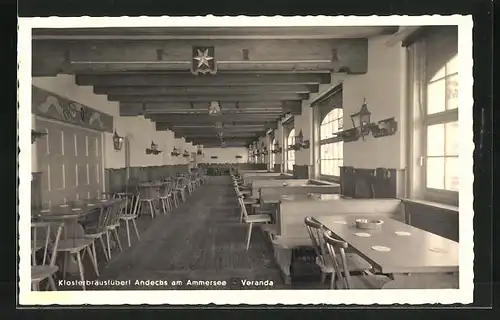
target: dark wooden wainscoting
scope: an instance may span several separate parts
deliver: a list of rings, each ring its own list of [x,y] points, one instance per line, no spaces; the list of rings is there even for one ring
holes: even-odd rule
[[[274,169],[273,167],[274,172],[279,173],[283,172],[281,170],[282,165],[280,164],[274,164]]]
[[[31,189],[31,204],[32,208],[40,208],[42,205],[42,173],[40,172],[33,172],[32,174]]]
[[[307,165],[294,165],[293,168],[293,175],[294,179],[310,179],[310,170],[311,166]]]
[[[144,182],[171,176],[175,176],[179,173],[189,173],[189,167],[186,163],[181,165],[148,166],[146,167],[130,167],[128,181],[136,183]],[[110,168],[105,170],[106,188],[108,192],[119,192],[124,190],[127,182],[127,168],[112,169]]]
[[[459,241],[459,213],[457,208],[445,205],[429,204],[423,201],[403,200],[405,213],[409,224],[417,228],[425,230],[457,242]]]
[[[341,167],[340,177],[341,191],[342,195],[355,198],[404,198],[404,170],[400,170],[387,168],[377,168],[369,169],[365,168]]]

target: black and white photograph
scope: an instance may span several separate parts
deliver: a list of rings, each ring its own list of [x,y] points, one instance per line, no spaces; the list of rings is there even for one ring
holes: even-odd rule
[[[281,304],[369,304],[472,303],[473,291],[473,102],[472,16],[434,16],[200,17],[75,17],[19,18],[19,191],[19,305],[120,304],[229,304],[266,305]]]

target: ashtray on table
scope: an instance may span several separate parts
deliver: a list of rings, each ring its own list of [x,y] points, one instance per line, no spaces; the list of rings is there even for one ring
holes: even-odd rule
[[[382,220],[364,219],[358,219],[355,221],[357,229],[371,230],[380,228],[383,223],[383,221]]]

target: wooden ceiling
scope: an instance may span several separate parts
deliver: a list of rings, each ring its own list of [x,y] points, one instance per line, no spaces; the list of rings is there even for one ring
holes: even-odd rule
[[[269,128],[276,128],[277,121],[287,114],[300,115],[302,101],[318,91],[319,85],[330,83],[331,71],[338,71],[361,75],[368,69],[367,38],[379,34],[389,34],[397,31],[398,27],[279,27],[179,28],[103,28],[81,29],[37,29],[33,31],[33,76],[54,76],[61,73],[76,75],[76,84],[84,86],[93,86],[95,94],[107,94],[110,101],[119,101],[121,116],[132,116],[143,115],[156,123],[157,130],[173,130],[177,137],[183,136],[188,141],[208,147],[221,146],[220,131],[226,146],[245,146],[266,133]],[[191,72],[194,47],[212,47],[216,70],[215,74],[205,75],[195,75]],[[216,116],[208,114],[208,106],[211,101],[218,101],[222,114]],[[216,128],[216,123],[221,124],[220,128]]]

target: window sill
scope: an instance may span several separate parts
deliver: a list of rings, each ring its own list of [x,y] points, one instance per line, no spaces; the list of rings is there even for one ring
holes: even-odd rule
[[[434,208],[448,211],[452,212],[459,213],[459,207],[440,203],[431,201],[416,199],[402,199],[403,203],[405,203],[416,204]]]
[[[326,181],[326,182],[339,184],[340,182],[340,177],[338,176],[333,176],[321,175],[318,177],[320,178],[315,180],[322,181]]]

